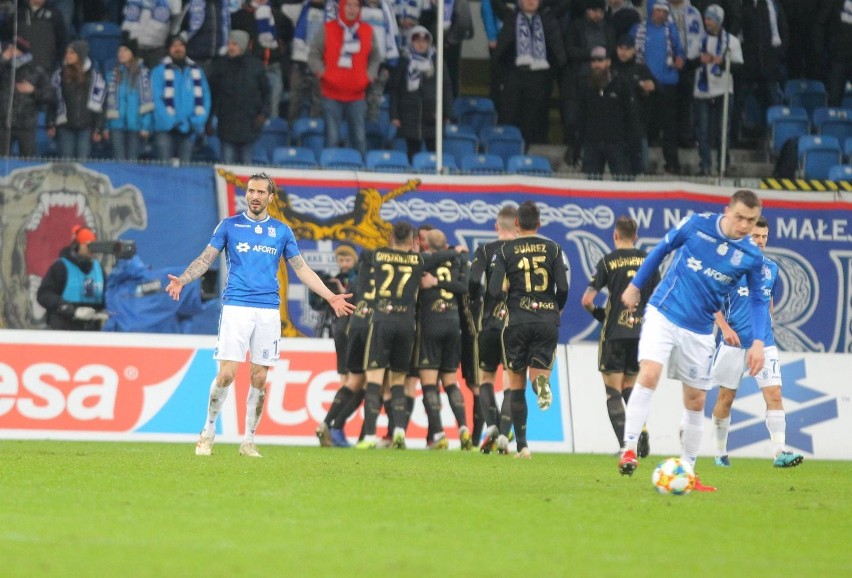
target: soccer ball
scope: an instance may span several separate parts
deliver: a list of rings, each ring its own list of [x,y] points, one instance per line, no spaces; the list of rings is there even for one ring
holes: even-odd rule
[[[652,482],[658,493],[663,494],[684,495],[689,493],[695,487],[695,475],[693,469],[690,464],[678,458],[668,458],[658,464],[652,474]]]

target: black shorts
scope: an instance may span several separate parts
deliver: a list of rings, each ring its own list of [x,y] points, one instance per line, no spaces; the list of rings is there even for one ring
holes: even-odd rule
[[[491,373],[496,372],[498,367],[502,362],[502,329],[494,328],[485,329],[478,335],[478,346],[479,368],[483,371]]]
[[[461,335],[458,326],[450,323],[436,323],[421,328],[419,343],[417,362],[418,369],[436,369],[443,373],[458,371],[460,360]]]
[[[367,361],[366,370],[379,369],[390,369],[395,372],[408,372],[411,365],[411,358],[414,345],[416,330],[416,323],[411,319],[384,315],[379,317],[374,316],[367,342]]]
[[[558,338],[558,327],[550,323],[525,323],[506,327],[503,334],[503,345],[504,367],[514,371],[522,371],[529,367],[541,369],[550,369],[553,364]]]
[[[346,326],[344,325],[335,324],[334,341],[335,346],[337,370],[338,374],[343,374],[347,373],[347,344],[348,340]]]
[[[461,345],[460,349],[462,376],[465,381],[469,386],[478,385],[478,361],[477,336],[464,331],[461,336]]]
[[[369,332],[369,325],[350,325],[347,338],[346,359],[346,367],[349,373],[360,374],[364,373],[366,360],[365,358],[366,348],[366,344]]]
[[[599,347],[599,371],[603,373],[623,373],[626,375],[637,375],[639,371],[638,348],[639,339],[611,339],[609,340],[603,340]]]

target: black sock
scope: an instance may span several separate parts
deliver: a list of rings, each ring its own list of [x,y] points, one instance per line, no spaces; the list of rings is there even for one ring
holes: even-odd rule
[[[405,400],[406,405],[405,408],[405,420],[403,428],[407,430],[408,425],[410,421],[411,414],[412,414],[415,402],[415,398],[411,396],[406,395]]]
[[[389,436],[393,430],[395,426],[395,422],[392,407],[392,399],[384,399],[383,402],[383,408],[388,420],[387,431],[387,435]]]
[[[478,446],[481,439],[484,422],[483,415],[481,408],[481,402],[479,394],[473,394],[473,426],[471,434],[474,441],[474,444]]]
[[[621,397],[623,398],[625,406],[629,401],[629,398],[632,392],[633,388],[633,386],[625,388],[624,388],[621,393]]]
[[[391,411],[389,415],[392,417],[393,427],[392,429],[389,422],[389,432],[391,435],[396,427],[405,429],[406,417],[406,398],[403,384],[391,385]]]
[[[457,384],[453,384],[443,387],[448,397],[450,406],[459,427],[466,427],[466,410],[463,396]]]
[[[382,403],[381,394],[381,385],[377,383],[368,383],[366,387],[365,402],[365,415],[363,432],[364,436],[375,435],[376,431],[376,424]]]
[[[622,401],[622,394],[612,387],[606,386],[605,388],[607,399],[606,403],[610,421],[620,447],[623,442],[625,422],[625,413],[624,404]]]
[[[441,402],[437,385],[421,385],[423,393],[423,402],[429,424],[428,441],[434,440],[434,435],[443,431],[440,414],[441,406]]]
[[[354,392],[345,386],[340,387],[335,396],[331,406],[323,422],[330,427],[333,422],[346,404],[353,396]]]
[[[503,396],[499,420],[499,434],[508,436],[508,435],[512,427],[511,396],[511,390],[506,389],[503,393]]]
[[[490,426],[495,425],[499,425],[498,412],[496,400],[494,393],[493,384],[487,382],[480,385],[479,392],[480,390],[479,396],[481,411],[485,421]]]
[[[512,420],[515,432],[517,447],[518,451],[527,446],[526,430],[528,414],[528,407],[524,390],[514,390],[510,392],[511,398],[511,406]]]
[[[340,410],[335,419],[330,424],[331,429],[343,429],[343,428],[348,420],[360,406],[364,400],[365,396],[365,389],[361,388],[357,392],[353,392],[353,394],[344,406]]]

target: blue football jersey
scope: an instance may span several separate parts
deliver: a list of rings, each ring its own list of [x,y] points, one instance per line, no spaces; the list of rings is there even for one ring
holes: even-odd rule
[[[750,291],[743,277],[737,287],[726,296],[722,311],[723,315],[730,326],[739,336],[742,348],[749,348],[754,340],[748,297]],[[771,300],[774,295],[774,288],[778,274],[778,265],[764,256],[763,273],[764,285],[762,290]],[[765,346],[775,346],[775,341],[771,321],[765,324],[764,334],[761,338]]]
[[[715,313],[721,310],[724,299],[745,274],[753,314],[761,328],[765,323],[768,298],[763,293],[763,254],[750,236],[735,240],[724,235],[721,229],[722,214],[703,213],[686,217],[664,237],[648,256],[638,271],[632,283],[641,289],[660,265],[667,254],[674,252],[672,263],[650,299],[650,304],[656,307],[664,316],[677,325],[700,334],[710,334],[713,330]],[[756,307],[758,303],[762,304],[763,310]]]
[[[223,296],[223,304],[276,309],[280,306],[278,274],[279,261],[283,258],[288,259],[300,255],[294,235],[289,226],[268,216],[260,221],[251,220],[244,212],[222,220],[213,232],[209,245],[225,253],[228,269],[226,284]]]

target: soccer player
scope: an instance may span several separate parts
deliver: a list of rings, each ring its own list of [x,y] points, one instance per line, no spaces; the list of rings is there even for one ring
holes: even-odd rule
[[[539,209],[533,201],[526,201],[518,207],[516,220],[518,235],[516,239],[506,241],[494,254],[494,267],[488,288],[491,297],[500,299],[505,291],[508,320],[503,335],[504,368],[509,369],[510,405],[519,458],[531,458],[526,435],[528,411],[525,390],[528,376],[536,393],[540,409],[547,410],[553,402],[549,379],[556,351],[560,318],[569,291],[569,266],[560,247],[556,242],[537,234],[541,225]],[[497,446],[502,452],[507,452],[508,438],[500,435]]]
[[[470,450],[474,443],[467,424],[465,402],[456,378],[460,361],[461,331],[457,297],[468,290],[468,269],[457,254],[451,254],[449,258],[439,261],[428,270],[438,281],[437,285],[421,290],[418,301],[417,346],[416,364],[420,378],[424,405],[429,423],[432,444],[446,438],[441,420],[441,402],[438,387],[439,379],[448,398],[450,406],[459,426],[459,436],[462,450]],[[436,228],[427,232],[426,237],[429,251],[434,254],[440,251],[447,252],[447,242],[445,234]]]
[[[713,366],[713,381],[720,386],[712,417],[717,445],[716,465],[730,467],[727,446],[731,407],[741,381],[746,371],[745,354],[753,340],[748,311],[749,289],[742,280],[726,297],[722,311],[716,313],[716,322],[720,329],[722,338],[718,346]],[[762,392],[766,405],[766,423],[773,449],[773,466],[781,468],[796,467],[804,461],[802,454],[788,450],[785,445],[786,421],[781,392],[782,383],[778,350],[775,343],[770,317],[763,335],[765,358],[764,365],[755,377]],[[764,251],[769,235],[769,224],[762,215],[752,231],[751,237],[760,249]],[[773,294],[779,267],[764,255],[764,291]]]
[[[511,205],[505,205],[499,210],[495,224],[498,239],[477,247],[471,267],[470,284],[470,294],[476,298],[480,306],[477,316],[477,341],[480,375],[479,390],[480,402],[485,421],[488,425],[485,439],[481,445],[480,451],[487,454],[492,452],[500,435],[508,437],[512,424],[508,387],[504,387],[504,396],[501,410],[498,414],[494,385],[497,368],[501,364],[502,334],[506,319],[506,304],[502,299],[493,297],[486,292],[480,296],[488,286],[493,270],[494,256],[504,243],[517,237],[517,209]],[[504,384],[508,384],[508,379],[504,379]],[[509,378],[505,372],[504,377]]]
[[[763,295],[763,255],[750,236],[760,214],[762,202],[751,190],[740,190],[733,194],[723,214],[694,214],[683,219],[649,254],[621,296],[622,302],[632,314],[640,304],[642,288],[648,283],[666,255],[676,252],[668,271],[654,292],[645,310],[639,345],[640,370],[627,407],[624,438],[625,448],[619,461],[621,475],[631,475],[638,466],[636,454],[639,434],[649,415],[652,397],[660,378],[663,364],[669,361],[670,375],[683,382],[684,415],[681,458],[694,466],[700,449],[703,432],[703,412],[707,390],[711,387],[710,364],[715,347],[713,327],[716,312],[720,310],[724,298],[744,274],[749,290],[751,322],[755,335],[763,335],[768,313],[768,298]],[[764,365],[763,341],[756,338],[747,353],[746,364],[751,375],[756,374]],[[715,487],[703,485],[696,477],[696,491],[715,491]]]
[[[607,409],[613,429],[620,446],[624,436],[625,406],[628,401],[639,370],[638,345],[644,306],[659,281],[658,273],[643,289],[640,305],[632,315],[621,302],[620,297],[647,255],[636,247],[638,223],[628,216],[622,216],[617,219],[613,235],[615,249],[597,263],[596,270],[582,298],[582,306],[603,324],[599,344],[598,365],[605,385]],[[638,456],[644,459],[650,452],[649,433],[643,426],[637,445]],[[605,308],[595,306],[594,299],[605,286],[609,295]]]
[[[278,345],[281,332],[278,268],[281,258],[285,258],[302,282],[328,302],[337,316],[350,314],[355,307],[346,301],[352,294],[334,294],[301,257],[294,235],[290,227],[268,216],[268,206],[276,194],[275,184],[265,172],[251,175],[246,186],[247,211],[224,219],[218,224],[207,247],[179,277],[169,275],[170,281],[165,290],[173,299],[178,300],[183,286],[200,277],[224,250],[228,263],[228,277],[224,292],[215,357],[219,362],[218,372],[211,385],[206,421],[196,447],[196,455],[211,456],[215,432],[215,423],[235,376],[238,364],[245,361],[247,351],[251,353],[250,369],[251,381],[247,400],[245,437],[239,448],[240,456],[261,457],[255,446],[254,435],[262,414],[268,369],[279,359]]]

